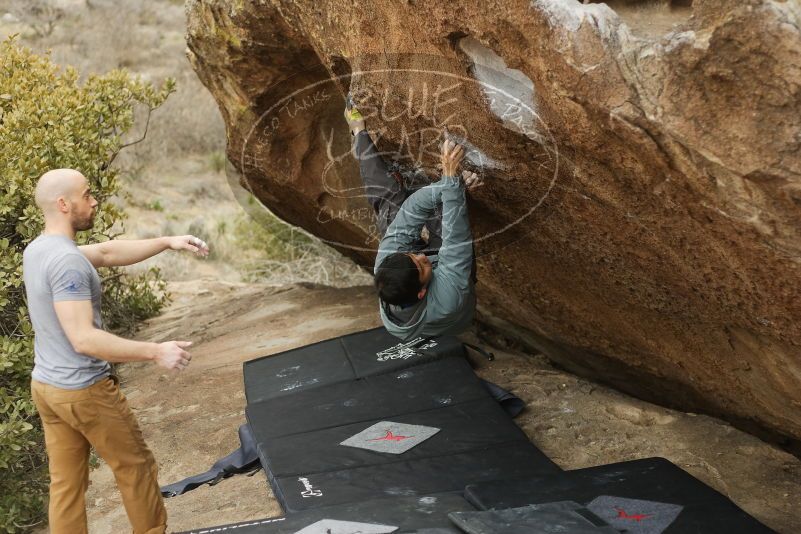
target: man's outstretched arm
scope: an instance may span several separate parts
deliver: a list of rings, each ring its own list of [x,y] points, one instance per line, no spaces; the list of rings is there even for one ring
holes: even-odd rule
[[[166,250],[186,250],[205,257],[209,252],[208,245],[200,239],[191,235],[182,236],[168,236],[157,238],[141,240],[112,240],[101,243],[80,246],[79,249],[95,267],[104,267],[127,266],[143,261]]]
[[[376,270],[385,257],[397,252],[410,252],[413,244],[419,239],[422,228],[433,213],[440,200],[442,183],[435,182],[420,189],[406,199],[380,242],[375,264]]]
[[[445,232],[449,232],[451,244],[470,241],[468,270],[472,268],[472,242],[464,198],[464,189],[474,191],[483,185],[483,181],[474,173],[464,171],[464,182],[457,175],[457,169],[465,154],[463,147],[452,141],[446,140],[441,158],[443,169],[443,174],[441,180],[420,189],[406,199],[380,243],[375,265],[376,270],[385,257],[396,252],[410,252],[412,246],[420,237],[420,233],[426,222],[430,219],[439,203],[443,204],[443,238]],[[460,206],[461,208],[446,215],[446,201],[449,206]],[[454,246],[445,252],[446,257],[453,252],[459,253]],[[449,224],[460,220],[462,224]],[[442,255],[440,251],[440,265],[442,265]]]
[[[465,194],[465,183],[458,174],[457,169],[464,155],[463,149],[450,141],[446,141],[442,154],[443,171],[441,197],[443,213],[442,218],[442,244],[439,250],[439,260],[437,270],[437,292],[442,291],[443,295],[432,295],[432,297],[450,301],[455,300],[447,297],[455,292],[460,294],[468,292],[473,259],[472,236],[467,209]],[[468,178],[471,185],[476,178],[474,174]]]
[[[111,362],[153,361],[162,367],[173,370],[183,370],[189,363],[191,356],[186,350],[192,342],[182,341],[172,341],[160,343],[153,343],[128,340],[96,328],[93,323],[93,312],[91,300],[63,300],[54,302],[54,307],[61,326],[76,352]]]

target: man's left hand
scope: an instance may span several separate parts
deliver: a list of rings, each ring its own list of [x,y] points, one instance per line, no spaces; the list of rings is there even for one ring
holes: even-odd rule
[[[175,236],[169,237],[169,248],[173,250],[186,250],[195,253],[197,256],[204,257],[208,256],[209,252],[209,246],[201,239],[191,235],[186,235],[182,236]]]

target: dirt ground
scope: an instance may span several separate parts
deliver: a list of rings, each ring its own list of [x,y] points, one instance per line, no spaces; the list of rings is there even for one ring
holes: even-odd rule
[[[182,374],[166,374],[148,363],[121,367],[122,384],[160,466],[162,484],[204,471],[237,446],[237,429],[245,420],[241,365],[246,360],[379,325],[371,287],[336,288],[300,285],[273,287],[203,280],[171,283],[174,303],[138,334],[140,339],[155,340],[184,339],[194,341],[192,365]],[[652,456],[664,456],[733,499],[736,503],[779,532],[793,534],[801,522],[801,461],[717,419],[664,409],[554,369],[541,357],[499,348],[495,340],[495,361],[473,358],[480,375],[513,391],[526,401],[527,409],[515,420],[538,446],[565,470]],[[280,515],[280,509],[261,471],[253,476],[238,476],[166,501],[172,531]],[[93,534],[116,534],[130,529],[110,470],[103,462],[92,472],[88,498],[90,530]],[[467,341],[476,341],[475,334],[467,334]]]

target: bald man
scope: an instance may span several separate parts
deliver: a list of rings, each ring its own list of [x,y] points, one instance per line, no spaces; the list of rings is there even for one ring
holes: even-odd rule
[[[29,311],[35,333],[32,395],[43,423],[50,474],[49,526],[52,534],[87,534],[85,495],[88,484],[88,461],[90,444],[113,470],[134,534],[160,534],[165,532],[167,517],[157,480],[157,465],[111,370],[110,362],[152,361],[167,370],[179,371],[187,367],[191,358],[186,340],[152,343],[128,340],[101,330],[101,284],[96,268],[132,265],[168,249],[185,250],[205,257],[209,249],[203,241],[193,236],[180,236],[141,240],[115,240],[78,247],[74,241],[76,232],[91,229],[98,203],[93,197],[87,180],[79,171],[59,169],[45,173],[36,184],[35,201],[44,214],[44,232],[26,247],[23,257],[23,271]]]

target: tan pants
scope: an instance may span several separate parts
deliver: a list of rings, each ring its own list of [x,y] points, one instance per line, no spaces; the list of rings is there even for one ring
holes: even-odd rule
[[[129,519],[135,534],[163,534],[166,529],[167,516],[157,480],[157,465],[152,454],[145,443],[136,420],[119,388],[116,377],[109,377],[81,390],[66,390],[32,380],[32,396],[43,422],[50,475],[49,525],[51,534],[84,534],[88,533],[85,503],[85,495],[88,485],[88,465],[90,444],[112,469]]]

